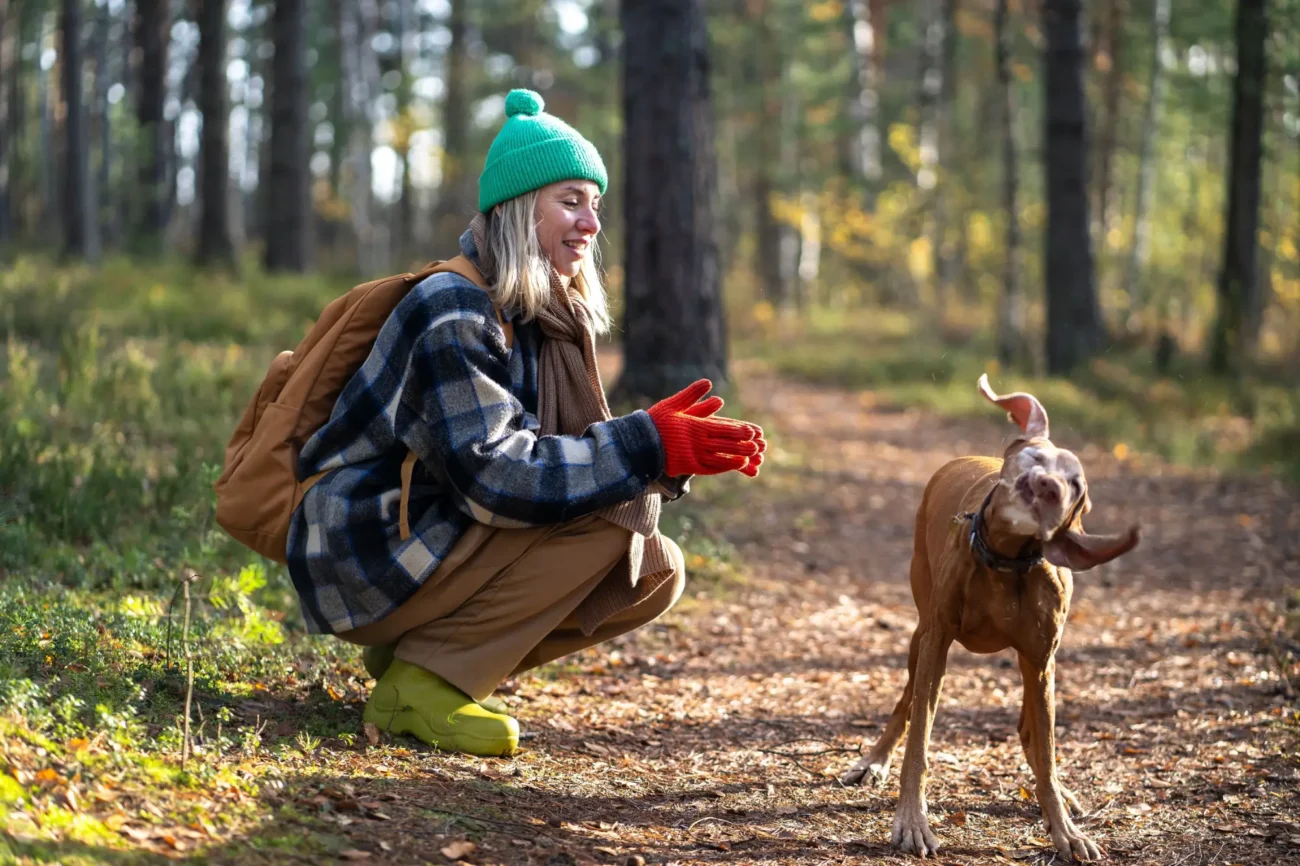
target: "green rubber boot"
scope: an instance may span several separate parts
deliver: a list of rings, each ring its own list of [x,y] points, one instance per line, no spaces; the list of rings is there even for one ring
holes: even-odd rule
[[[366,646],[363,651],[363,665],[370,676],[377,680],[381,679],[394,660],[395,644]],[[478,701],[479,705],[493,713],[508,715],[508,706],[503,699],[494,696],[490,696],[482,701]]]
[[[373,689],[362,718],[393,734],[410,734],[425,743],[445,751],[453,751],[482,756],[499,756],[512,754],[518,748],[519,728],[516,720],[507,715],[491,712],[436,674],[395,658]]]

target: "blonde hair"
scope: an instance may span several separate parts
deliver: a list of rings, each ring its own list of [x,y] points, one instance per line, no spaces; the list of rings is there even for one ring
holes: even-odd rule
[[[495,266],[495,298],[500,308],[521,310],[525,321],[532,321],[548,302],[552,291],[550,279],[551,265],[543,253],[538,239],[535,212],[540,190],[533,190],[496,205],[487,218],[487,247]],[[606,334],[611,326],[606,293],[601,277],[599,243],[593,239],[589,255],[585,257],[573,283],[589,312],[597,334]]]

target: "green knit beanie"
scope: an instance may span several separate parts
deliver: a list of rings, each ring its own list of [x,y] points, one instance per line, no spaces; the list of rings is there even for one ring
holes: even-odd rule
[[[489,148],[484,169],[479,179],[479,211],[486,213],[495,205],[522,194],[562,180],[581,179],[595,182],[603,195],[607,186],[607,172],[601,156],[591,143],[565,122],[543,111],[545,103],[539,93],[524,89],[516,89],[509,92],[505,102],[506,121]]]

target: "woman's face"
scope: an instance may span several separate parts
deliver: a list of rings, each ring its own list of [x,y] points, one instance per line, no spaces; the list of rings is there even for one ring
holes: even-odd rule
[[[559,274],[569,280],[578,274],[586,258],[592,254],[592,249],[601,227],[599,215],[602,204],[599,188],[594,182],[569,179],[540,188],[535,214],[538,239],[543,253]]]

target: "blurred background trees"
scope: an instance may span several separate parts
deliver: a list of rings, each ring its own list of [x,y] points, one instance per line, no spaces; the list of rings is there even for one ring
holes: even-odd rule
[[[826,311],[898,310],[955,340],[994,334],[998,357],[1028,369],[1068,372],[1115,345],[1149,347],[1157,360],[1190,353],[1229,373],[1253,363],[1296,363],[1300,352],[1300,20],[1298,0],[1105,0],[1087,7],[1076,0],[692,0],[620,5],[612,0],[9,0],[0,3],[0,248],[70,255],[190,256],[206,264],[338,274],[338,287],[447,255],[474,209],[476,177],[511,86],[531,86],[602,149],[612,170],[604,259],[627,339],[649,360],[666,339],[649,323],[683,302],[702,323],[694,369],[725,370],[723,291],[733,332],[770,334]],[[699,43],[671,28],[679,13],[699,21]],[[690,80],[656,71],[674,56]],[[656,40],[664,57],[648,67]]]

